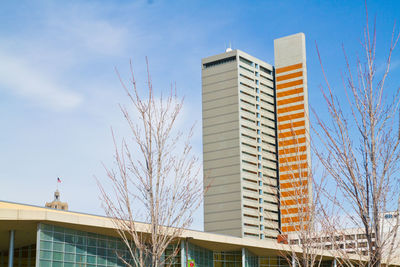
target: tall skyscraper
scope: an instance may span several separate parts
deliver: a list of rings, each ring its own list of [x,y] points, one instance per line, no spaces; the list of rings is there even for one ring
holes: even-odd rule
[[[275,73],[278,140],[280,200],[281,228],[281,233],[290,233],[299,230],[299,228],[308,226],[309,214],[306,210],[311,203],[312,193],[312,183],[309,182],[310,170],[311,166],[310,161],[310,148],[308,100],[306,60],[305,39],[305,35],[301,33],[274,40],[275,60]]]
[[[309,167],[309,146],[302,141],[308,140],[306,69],[304,34],[301,33],[275,40],[275,67],[240,50],[228,50],[224,53],[206,58],[202,60],[203,145],[204,177],[206,184],[212,183],[205,195],[204,206],[204,227],[205,231],[244,237],[267,238],[276,239],[279,234],[296,230],[296,221],[299,217],[297,199],[301,199],[301,205],[307,205],[311,191],[309,184],[297,183],[296,172],[300,172],[301,179]],[[307,189],[298,193],[307,184]],[[296,167],[304,167],[303,171]],[[284,178],[280,180],[280,172]],[[293,191],[297,193],[293,199]]]

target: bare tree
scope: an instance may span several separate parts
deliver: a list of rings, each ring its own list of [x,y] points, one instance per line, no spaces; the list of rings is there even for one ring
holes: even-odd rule
[[[347,97],[347,101],[339,100],[329,82],[322,67],[326,83],[326,89],[321,89],[330,115],[328,120],[323,119],[320,114],[313,110],[316,120],[314,130],[320,144],[318,149],[314,149],[315,153],[341,193],[341,201],[335,202],[351,222],[353,226],[361,228],[367,242],[367,252],[368,266],[378,266],[391,263],[398,248],[397,236],[399,224],[398,209],[399,192],[398,165],[400,157],[400,134],[398,121],[399,105],[399,88],[394,89],[393,95],[389,95],[386,86],[392,54],[400,35],[393,32],[384,70],[381,72],[377,66],[376,51],[376,37],[375,24],[371,34],[368,23],[368,11],[367,21],[362,44],[363,57],[357,59],[353,67],[343,48],[346,64],[346,71],[342,81]],[[385,213],[392,210],[394,220],[388,224],[384,217]]]
[[[193,153],[190,141],[193,131],[193,126],[186,136],[175,128],[178,116],[182,112],[183,98],[178,98],[172,87],[166,98],[162,93],[156,96],[152,84],[148,68],[148,88],[146,97],[140,96],[134,77],[131,63],[131,80],[128,87],[118,75],[130,102],[130,106],[120,106],[123,115],[129,126],[131,135],[128,139],[123,139],[119,146],[112,131],[115,148],[114,156],[116,167],[112,169],[105,167],[108,180],[113,187],[110,189],[98,182],[106,214],[111,218],[120,236],[129,250],[129,259],[119,256],[127,266],[170,266],[179,251],[178,241],[184,229],[191,225],[193,218],[193,213],[201,202],[203,194],[203,187],[199,178],[200,168],[197,157]],[[173,248],[170,255],[165,255],[166,249],[172,244]],[[140,219],[145,223],[137,223]]]

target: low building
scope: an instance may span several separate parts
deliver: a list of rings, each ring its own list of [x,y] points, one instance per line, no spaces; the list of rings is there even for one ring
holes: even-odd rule
[[[367,256],[369,253],[367,236],[365,233],[365,229],[361,227],[355,227],[351,228],[335,229],[330,233],[319,233],[317,237],[312,237],[312,242],[317,246],[327,250],[339,251],[342,253],[362,255]],[[391,253],[390,257],[400,259],[400,239],[399,241],[400,234],[398,212],[394,211],[382,213],[379,217],[381,229],[381,238],[385,243],[385,248],[383,251],[383,257],[389,257],[388,253]],[[291,245],[296,245],[300,244],[299,235],[295,233],[288,236],[289,241]],[[371,233],[372,246],[375,247],[375,233]],[[392,249],[388,248],[392,246]]]
[[[10,266],[27,267],[48,267],[53,266],[70,267],[85,266],[90,267],[125,266],[117,256],[117,252],[121,255],[128,255],[115,229],[111,220],[106,217],[16,203],[0,201],[0,267]],[[194,260],[195,266],[212,266],[216,267],[223,266],[289,266],[288,261],[282,256],[292,252],[292,247],[269,240],[258,240],[190,230],[185,230],[181,236],[180,245],[181,249],[175,260],[174,267],[187,266],[188,260]],[[323,254],[323,266],[332,266],[334,257],[329,252]],[[13,260],[9,266],[9,254]],[[171,253],[167,249],[166,254]]]

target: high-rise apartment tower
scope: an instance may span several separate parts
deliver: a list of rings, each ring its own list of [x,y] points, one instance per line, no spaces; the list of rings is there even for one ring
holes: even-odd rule
[[[203,146],[204,175],[205,184],[212,183],[205,195],[204,206],[204,231],[244,237],[266,238],[277,239],[279,234],[292,232],[296,230],[301,219],[298,211],[309,204],[311,189],[308,180],[309,156],[307,84],[306,75],[305,40],[304,34],[300,33],[275,40],[275,67],[240,50],[228,50],[224,53],[206,58],[202,60]]]

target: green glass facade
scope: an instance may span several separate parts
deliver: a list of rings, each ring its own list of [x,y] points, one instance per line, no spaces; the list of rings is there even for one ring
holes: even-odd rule
[[[168,246],[166,250],[165,251],[164,256],[167,264],[171,267],[181,267],[181,252],[179,248],[178,248],[179,250],[176,256],[174,257],[171,256],[174,252],[177,247],[175,247],[180,245],[178,244],[175,244]]]
[[[38,229],[39,254],[38,261],[39,267],[78,267],[82,266],[89,267],[113,267],[126,266],[121,258],[134,265],[130,254],[125,245],[119,238],[65,228],[47,224],[39,224]],[[173,254],[175,246],[171,245],[166,249],[164,257],[169,259],[168,262],[173,267],[181,267],[180,250],[175,257],[167,257]]]
[[[289,267],[288,261],[285,258],[277,256],[269,256],[267,257],[259,257],[259,267]]]
[[[120,256],[127,260],[130,259],[128,251],[122,241],[115,237],[106,236],[93,233],[86,232],[45,224],[39,224],[38,234],[39,250],[39,255],[38,262],[40,267],[76,267],[83,266],[87,267],[126,266],[118,256]]]
[[[245,251],[245,267],[258,267],[259,265],[259,257],[251,253],[247,250],[243,250]]]
[[[187,252],[187,256],[189,260],[194,260],[195,262],[195,266],[198,267],[204,267],[213,266],[213,251],[200,247],[190,243],[191,242],[185,242],[185,244],[187,244],[185,249],[183,250]],[[186,259],[186,255],[184,255],[184,259]]]
[[[242,265],[242,251],[233,251],[229,252],[214,252],[214,267],[241,267]]]
[[[119,258],[121,257],[128,262],[133,263],[129,253],[124,243],[119,238],[71,229],[48,224],[39,223],[37,230],[37,244],[22,247],[14,249],[14,262],[13,267],[78,267],[82,266],[89,267],[114,267],[125,266],[124,262]],[[245,249],[236,251],[215,251],[209,250],[189,242],[185,239],[179,244],[172,244],[165,250],[164,259],[169,259],[166,263],[172,267],[180,267],[187,266],[187,260],[194,260],[196,267],[241,267],[244,260],[244,267],[289,267],[287,260],[285,258],[277,256],[258,256]],[[8,251],[0,251],[0,267],[4,267],[8,266]],[[332,266],[332,261],[325,261],[321,263],[321,267],[328,267]],[[175,257],[170,257],[174,252],[179,245],[179,251]]]

